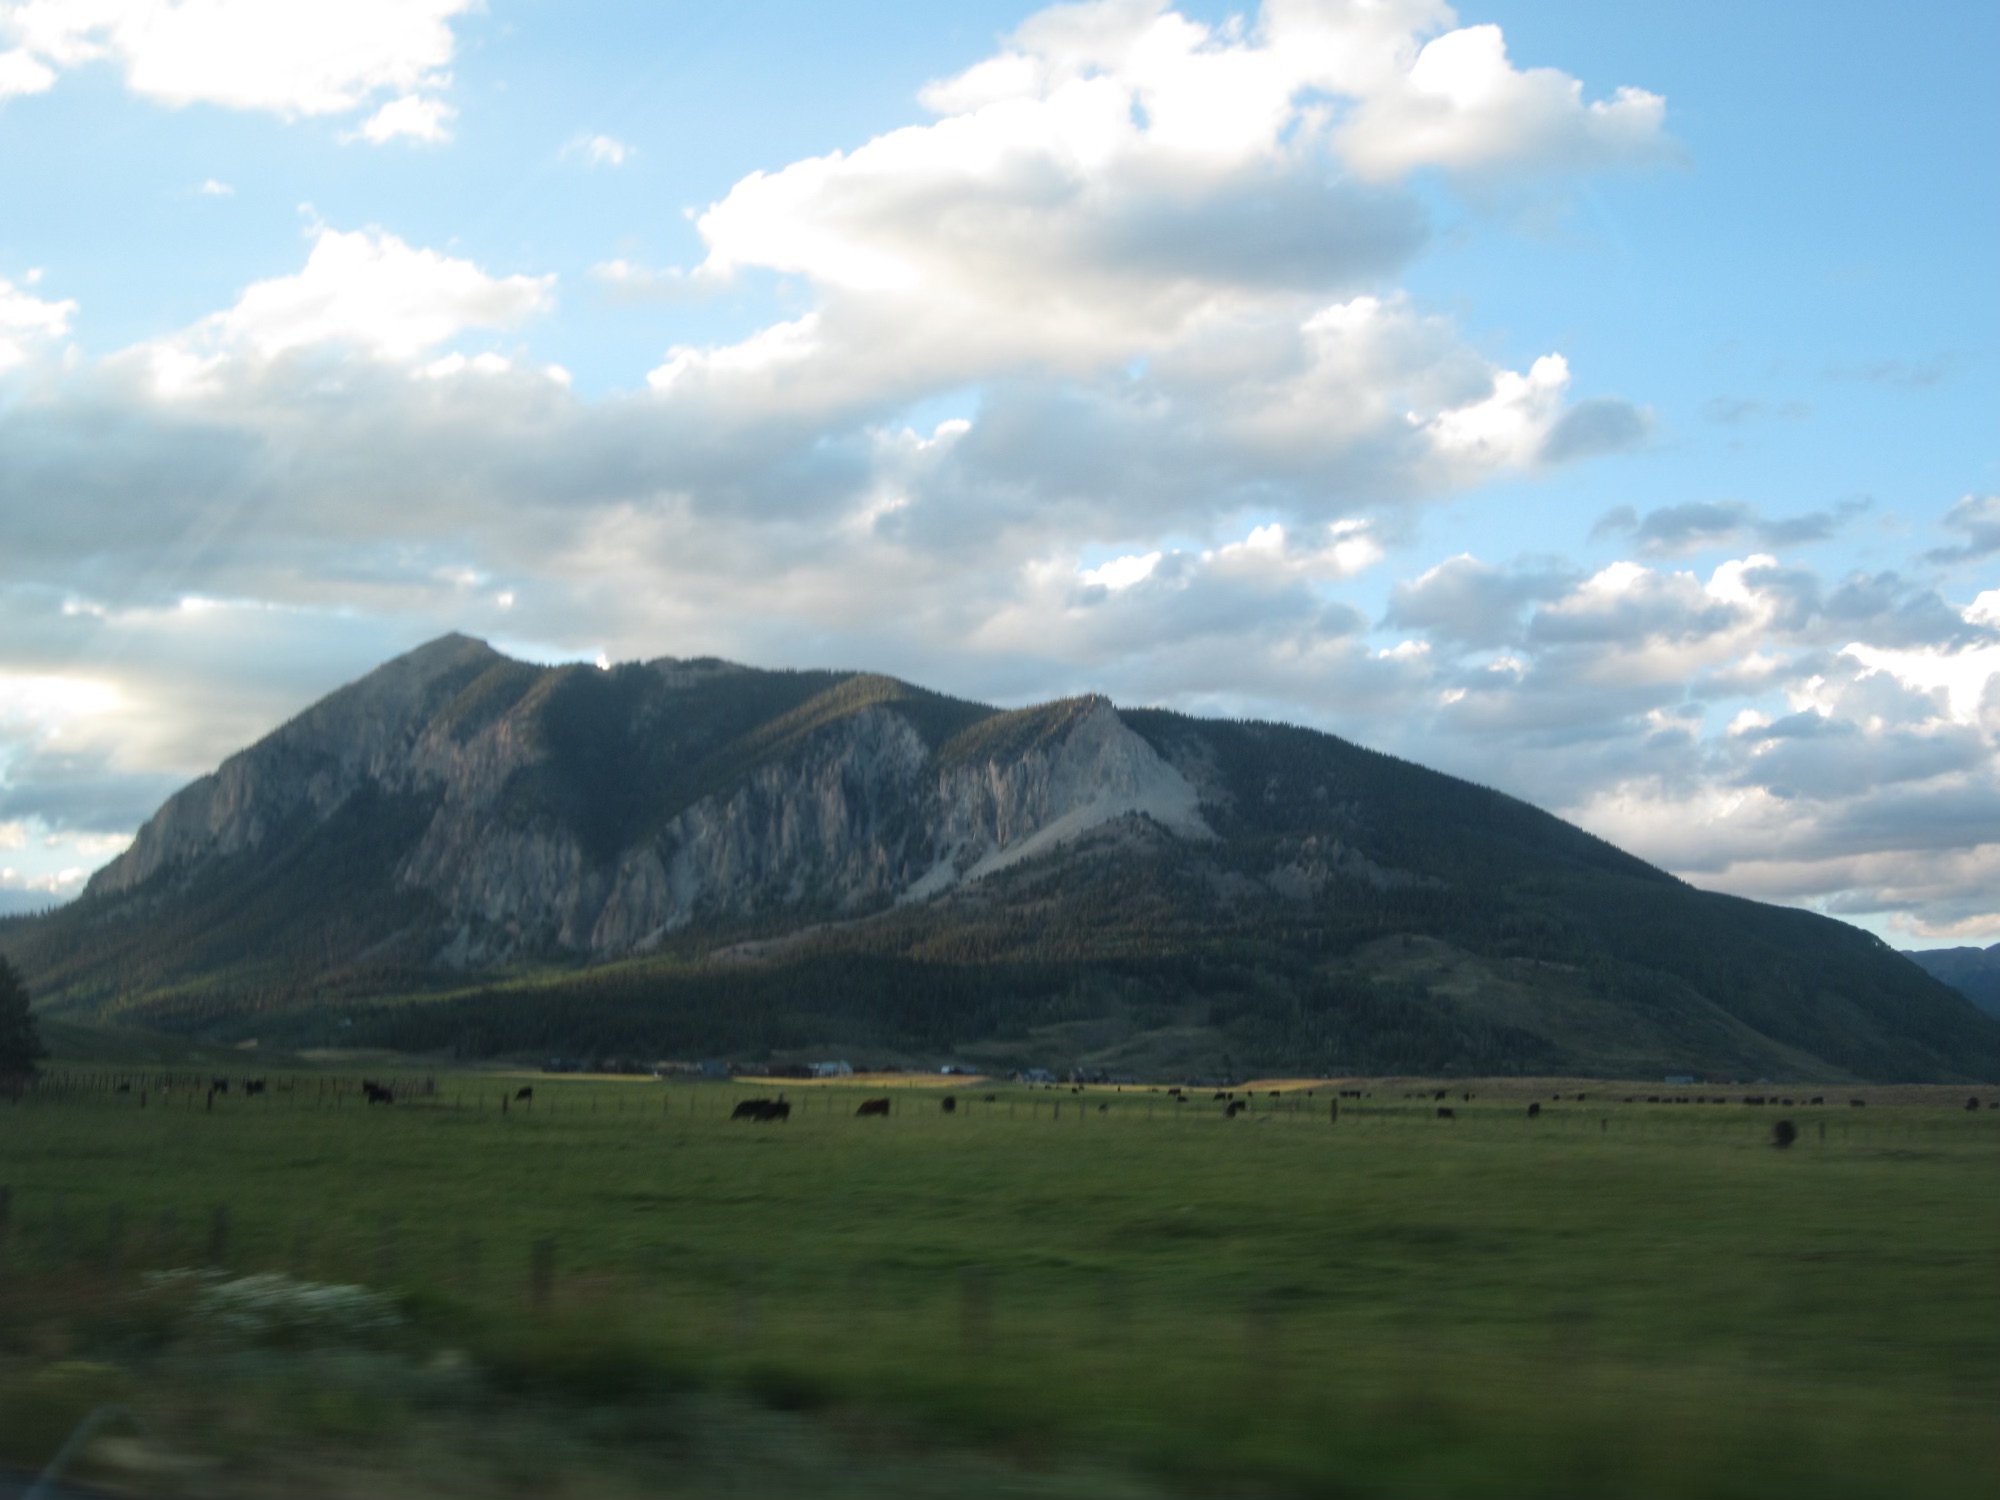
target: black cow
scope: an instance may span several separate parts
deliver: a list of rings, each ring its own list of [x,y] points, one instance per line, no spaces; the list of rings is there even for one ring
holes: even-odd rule
[[[1860,1108],[1866,1106],[1865,1099],[1853,1098],[1849,1100],[1850,1107]]]
[[[891,1109],[891,1100],[886,1097],[866,1100],[861,1102],[856,1112],[857,1117],[877,1116],[888,1117]]]
[[[997,1095],[993,1094],[989,1094],[983,1097],[983,1102],[992,1103],[997,1103]]]
[[[116,1093],[129,1094],[132,1090],[132,1085],[128,1082],[121,1082],[116,1087]]]
[[[1818,1106],[1824,1104],[1824,1096],[1813,1096],[1809,1101],[1810,1105]]]
[[[229,1079],[218,1077],[212,1079],[210,1087],[211,1092],[226,1094],[229,1090]]]
[[[1440,1119],[1448,1119],[1455,1120],[1456,1117],[1455,1110],[1447,1106],[1437,1108],[1436,1117]]]
[[[1234,1118],[1246,1108],[1244,1101],[1232,1101],[1225,1106],[1224,1118]]]
[[[789,1103],[783,1099],[760,1099],[741,1100],[732,1111],[731,1119],[748,1119],[759,1122],[788,1121],[791,1110]]]
[[[1774,1123],[1771,1140],[1773,1147],[1779,1149],[1787,1149],[1794,1143],[1797,1133],[1793,1122],[1787,1119],[1780,1119]]]
[[[1981,1107],[1981,1101],[1975,1096],[1969,1097],[1964,1107],[1968,1111],[1978,1111]]]
[[[532,1101],[534,1094],[533,1086],[523,1086],[517,1090],[513,1097],[517,1101]]]
[[[1436,1100],[1442,1100],[1448,1097],[1448,1091],[1442,1089],[1434,1091],[1433,1098]]]
[[[378,1084],[372,1081],[363,1080],[363,1089],[366,1101],[370,1105],[377,1103],[390,1104],[394,1102],[393,1090],[389,1087]]]
[[[246,1096],[263,1095],[267,1090],[266,1080],[260,1079],[245,1080],[243,1091]]]
[[[1527,1117],[1534,1118],[1538,1117],[1541,1111],[1541,1106],[1539,1102],[1531,1102],[1527,1108]]]
[[[946,1095],[940,1101],[941,1111],[947,1114],[956,1113],[958,1102],[954,1095]]]

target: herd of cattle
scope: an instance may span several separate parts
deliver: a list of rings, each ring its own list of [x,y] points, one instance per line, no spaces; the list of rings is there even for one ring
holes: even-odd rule
[[[789,1121],[792,1105],[781,1097],[744,1099],[735,1106],[730,1118],[758,1122]],[[1249,1108],[1251,1095],[1237,1099],[1235,1091],[1216,1091],[1213,1100],[1224,1103],[1223,1118],[1234,1119]],[[863,1100],[854,1112],[857,1117],[889,1116],[892,1100],[887,1096]],[[1713,1097],[1647,1096],[1647,1103],[1728,1103],[1722,1096]],[[1792,1097],[1746,1096],[1740,1101],[1747,1105],[1776,1104],[1789,1107],[1796,1103]],[[1774,1132],[1778,1146],[1789,1146],[1794,1138],[1789,1122],[1780,1122],[1781,1129]],[[957,1096],[945,1095],[939,1101],[942,1112],[950,1115],[958,1110]],[[1438,1104],[1435,1118],[1456,1121],[1456,1108]],[[1530,1101],[1526,1108],[1526,1117],[1532,1120],[1542,1116],[1542,1102]],[[1189,1096],[1177,1086],[1166,1091],[1178,1103],[1185,1104]],[[1983,1107],[1978,1096],[1970,1096],[1963,1108],[1972,1112]],[[1338,1090],[1338,1097],[1364,1097],[1361,1090]],[[1812,1106],[1824,1105],[1824,1095],[1800,1101]],[[1434,1101],[1449,1097],[1448,1090],[1437,1090],[1430,1096]],[[1848,1100],[1851,1107],[1865,1107],[1866,1099],[1855,1098]],[[1462,1091],[1460,1102],[1470,1102],[1476,1095]],[[1338,1099],[1331,1101],[1334,1119],[1338,1119]],[[1101,1101],[1097,1106],[1099,1113],[1108,1112],[1109,1104]],[[1579,1092],[1572,1097],[1578,1102],[1586,1101],[1587,1094]],[[1638,1095],[1625,1098],[1625,1103],[1638,1103]],[[994,1103],[997,1095],[985,1095],[986,1102]],[[1281,1091],[1271,1090],[1270,1097],[1281,1098]],[[1559,1103],[1564,1096],[1559,1093],[1552,1098]],[[532,1090],[523,1089],[521,1095],[528,1096]],[[1424,1098],[1420,1093],[1405,1098]]]

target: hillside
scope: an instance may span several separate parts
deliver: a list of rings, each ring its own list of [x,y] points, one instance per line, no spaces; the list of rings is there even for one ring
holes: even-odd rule
[[[2000,943],[1987,948],[1966,947],[1905,952],[1906,956],[1932,976],[1963,994],[1987,1014],[2000,1018]]]
[[[1449,1070],[1901,1079],[2000,1077],[2000,1025],[1868,935],[1809,914],[1702,892],[1525,803],[1322,734],[1279,725],[1209,721],[1082,698],[1006,713],[863,673],[758,671],[711,660],[540,668],[451,635],[331,695],[171,799],[71,907],[0,924],[0,939],[51,1016],[126,1021],[220,1041],[256,1034],[267,1045],[387,1045],[455,1051],[780,1056],[818,1051],[1144,1072]]]

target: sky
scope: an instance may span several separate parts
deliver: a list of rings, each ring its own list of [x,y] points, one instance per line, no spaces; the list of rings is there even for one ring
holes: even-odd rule
[[[70,898],[168,794],[345,681],[449,629],[538,661],[720,656],[760,666],[866,668],[1004,706],[1097,690],[1122,703],[1308,724],[1531,799],[1704,887],[1820,910],[1907,947],[2000,942],[2000,110],[1991,82],[2000,12],[1989,0],[1771,1],[1271,0],[1259,8],[1128,0],[1061,6],[774,0],[0,0],[0,911]]]

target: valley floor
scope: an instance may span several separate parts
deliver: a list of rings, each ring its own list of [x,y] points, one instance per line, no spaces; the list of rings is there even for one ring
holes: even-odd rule
[[[75,1470],[81,1480],[159,1496],[558,1495],[1987,1495],[2000,1481],[1991,1417],[2000,1403],[2000,1111],[1964,1109],[1968,1091],[1843,1089],[1822,1104],[1737,1085],[1722,1106],[1648,1101],[1723,1090],[1581,1080],[1260,1082],[1245,1113],[1144,1089],[1034,1090],[960,1079],[948,1114],[937,1091],[893,1090],[887,1118],[856,1118],[865,1089],[381,1072],[397,1102],[370,1108],[345,1075],[271,1071],[261,1097],[101,1069],[0,1104],[0,1463],[37,1468],[89,1412],[115,1407]],[[783,1124],[731,1120],[736,1101],[783,1087],[796,1108]]]

